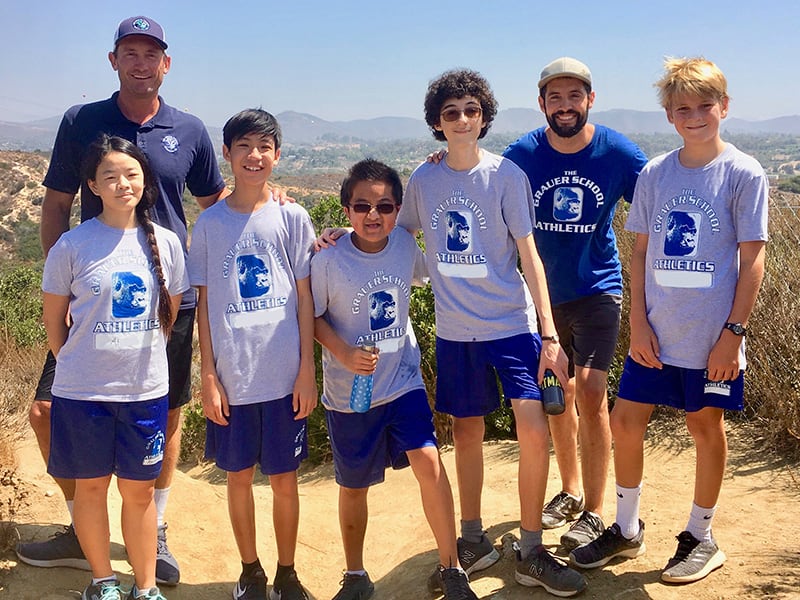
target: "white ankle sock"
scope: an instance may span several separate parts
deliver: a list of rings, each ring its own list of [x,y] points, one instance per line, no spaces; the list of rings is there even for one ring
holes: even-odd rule
[[[67,507],[70,517],[70,522],[73,523],[74,504],[74,500],[66,500],[66,503]]]
[[[710,508],[703,508],[693,503],[688,523],[686,528],[698,541],[711,541],[712,537],[711,531],[713,518],[716,512],[717,506]]]
[[[157,488],[154,491],[154,500],[157,512],[157,523],[159,527],[164,524],[164,516],[170,489],[169,487],[161,489]]]
[[[631,539],[637,535],[639,531],[639,508],[642,485],[641,482],[636,488],[626,488],[616,484],[617,505],[616,522],[619,525],[621,533],[626,539]]]

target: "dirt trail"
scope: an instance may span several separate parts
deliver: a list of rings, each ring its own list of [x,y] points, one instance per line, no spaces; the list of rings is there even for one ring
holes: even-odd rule
[[[642,517],[647,525],[647,553],[638,559],[615,563],[587,574],[589,587],[581,598],[632,600],[696,600],[755,598],[800,598],[800,471],[797,466],[764,461],[750,451],[749,438],[737,430],[730,436],[731,455],[715,524],[715,534],[728,559],[724,567],[700,582],[687,586],[669,586],[659,582],[660,570],[675,550],[675,535],[685,526],[692,495],[693,450],[685,444],[688,434],[681,429],[647,445]],[[180,561],[183,584],[164,591],[169,600],[205,600],[229,598],[240,564],[228,522],[223,474],[210,466],[198,466],[175,474],[168,511],[170,548]],[[387,482],[370,490],[371,513],[366,546],[367,568],[376,584],[375,600],[423,600],[429,598],[424,581],[437,559],[432,539],[423,517],[417,487],[410,469],[387,473]],[[301,523],[296,564],[301,579],[314,600],[329,600],[338,589],[343,563],[337,519],[337,489],[330,464],[303,473],[301,480]],[[516,465],[517,447],[512,442],[485,445],[484,521],[495,544],[505,552],[501,562],[473,577],[473,587],[481,599],[508,600],[551,597],[539,588],[524,588],[514,583],[509,534],[517,535]],[[18,476],[29,493],[30,506],[17,518],[22,539],[45,539],[67,515],[55,485],[46,474],[32,438],[20,445]],[[0,597],[18,600],[78,599],[89,574],[71,569],[38,569],[9,560],[0,587]],[[259,479],[254,491],[259,512],[260,555],[271,579],[276,556],[270,530],[271,493],[264,479]],[[126,586],[132,582],[119,531],[119,498],[112,486],[111,508],[113,564]],[[547,489],[549,498],[559,487],[554,458]],[[454,482],[454,455],[450,449],[442,457]],[[610,485],[606,500],[606,514],[614,516],[614,491]],[[545,531],[545,543],[555,545],[563,530]]]

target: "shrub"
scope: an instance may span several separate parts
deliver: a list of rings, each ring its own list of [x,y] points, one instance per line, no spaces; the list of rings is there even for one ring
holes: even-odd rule
[[[43,343],[47,338],[41,320],[41,268],[37,266],[27,265],[5,267],[0,273],[0,323],[6,343],[13,341],[17,346],[28,347]]]

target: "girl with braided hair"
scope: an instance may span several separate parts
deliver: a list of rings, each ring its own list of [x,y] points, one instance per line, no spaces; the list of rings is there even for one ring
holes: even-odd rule
[[[112,473],[116,474],[122,500],[122,531],[135,582],[127,598],[164,599],[155,584],[157,529],[153,487],[162,465],[168,406],[168,377],[166,343],[184,291],[188,288],[182,247],[176,234],[150,222],[149,210],[159,194],[142,150],[125,139],[102,135],[89,149],[81,172],[90,189],[101,198],[103,209],[98,216],[63,234],[47,255],[43,277],[43,317],[49,345],[57,360],[53,392],[50,458],[47,471],[55,477],[76,479],[74,522],[78,539],[92,570],[92,583],[83,591],[82,600],[123,600],[120,583],[111,567],[107,493]]]

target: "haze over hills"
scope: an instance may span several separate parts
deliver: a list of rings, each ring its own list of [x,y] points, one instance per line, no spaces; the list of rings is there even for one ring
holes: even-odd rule
[[[283,129],[284,144],[292,145],[323,144],[328,141],[372,141],[429,138],[430,134],[424,120],[402,117],[384,117],[346,121],[327,121],[310,114],[287,111],[276,115]],[[0,150],[50,150],[60,121],[60,115],[46,119],[22,123],[0,121]],[[590,118],[592,122],[606,125],[625,134],[638,134],[675,133],[662,111],[639,111],[624,109],[592,112]],[[726,119],[723,123],[723,132],[757,134],[800,134],[800,114],[759,121],[751,121],[735,118]],[[512,108],[499,111],[492,126],[492,133],[522,133],[543,125],[545,121],[542,112],[529,108]],[[217,145],[221,142],[221,127],[207,124],[211,135]]]

